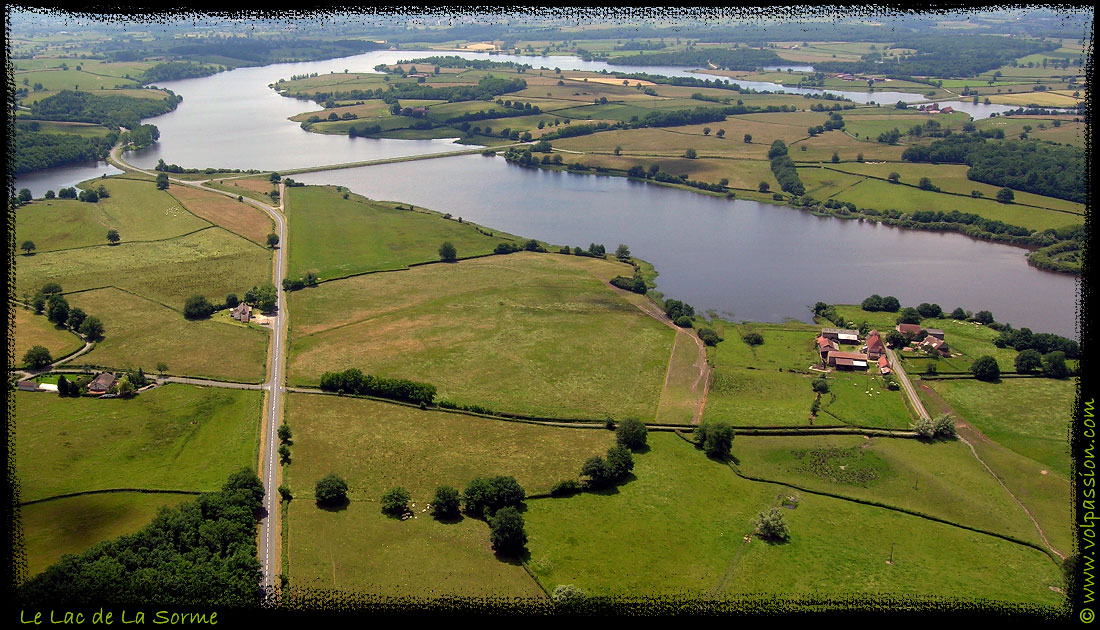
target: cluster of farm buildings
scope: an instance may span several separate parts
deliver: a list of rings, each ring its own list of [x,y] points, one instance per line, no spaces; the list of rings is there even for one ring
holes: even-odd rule
[[[111,389],[118,381],[118,377],[114,374],[110,372],[100,372],[87,384],[87,390],[90,395],[101,396],[109,393]],[[59,387],[55,384],[47,383],[42,383],[32,380],[22,380],[17,383],[17,389],[21,391],[42,391],[57,392]]]
[[[823,328],[820,335],[815,339],[822,367],[840,370],[867,370],[872,363],[876,365],[880,373],[886,375],[892,372],[887,355],[884,340],[877,330],[870,330],[861,344],[859,331],[851,329],[831,328]],[[939,329],[924,329],[918,324],[899,324],[895,329],[908,337],[919,337],[922,331],[926,334],[920,342],[921,346],[942,356],[949,356],[949,350],[944,338],[944,331]],[[858,351],[841,350],[842,345],[859,347]]]

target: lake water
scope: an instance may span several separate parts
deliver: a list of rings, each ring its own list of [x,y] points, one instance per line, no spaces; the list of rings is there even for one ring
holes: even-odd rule
[[[780,321],[788,317],[808,321],[810,305],[819,300],[834,303],[857,303],[872,293],[896,295],[903,303],[937,302],[946,309],[991,310],[1000,321],[1066,335],[1075,335],[1075,278],[1028,268],[1023,249],[973,240],[957,234],[904,231],[883,226],[818,217],[784,207],[723,199],[616,178],[525,169],[477,155],[293,176],[302,182],[342,184],[370,197],[411,202],[509,232],[571,246],[602,242],[612,251],[621,241],[659,269],[658,290],[705,310],[713,309],[739,320]],[[339,72],[373,72],[374,65],[442,53],[419,51],[381,51],[341,59],[240,69],[212,76],[160,84],[185,97],[176,111],[148,120],[161,129],[157,145],[127,155],[128,161],[150,169],[161,159],[187,167],[280,169],[443,152],[456,149],[453,140],[401,140],[352,138],[308,133],[287,118],[312,108],[312,103],[280,96],[267,85],[296,74]],[[566,70],[634,71],[675,76],[700,76],[682,68],[653,67],[629,68],[565,57],[534,58],[459,52],[462,57],[511,61]],[[57,188],[111,171],[85,166],[24,177],[17,186]],[[845,92],[856,101],[914,102],[923,96],[896,92]],[[785,89],[773,83],[741,83],[749,88]],[[818,92],[787,88],[787,92]]]
[[[16,176],[15,186],[17,191],[23,188],[30,189],[34,198],[41,198],[48,189],[56,193],[59,189],[74,186],[82,181],[107,175],[119,174],[123,172],[106,162],[89,162],[61,167],[40,170]]]
[[[296,175],[294,179],[308,183],[342,185],[370,198],[406,202],[462,217],[482,225],[560,245],[587,247],[592,242],[604,244],[610,252],[624,242],[636,257],[652,262],[658,271],[658,289],[666,295],[737,320],[782,321],[788,318],[809,321],[813,302],[858,303],[873,293],[896,296],[903,304],[938,303],[945,309],[990,310],[999,321],[1075,337],[1076,280],[1070,276],[1044,272],[1028,266],[1022,248],[977,241],[959,234],[912,231],[876,224],[817,216],[783,206],[714,197],[620,178],[524,168],[504,163],[504,159],[472,155]]]

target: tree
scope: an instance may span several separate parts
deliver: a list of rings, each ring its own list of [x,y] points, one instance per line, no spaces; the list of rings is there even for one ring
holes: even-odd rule
[[[882,311],[882,297],[877,294],[873,294],[864,300],[861,304],[861,309],[867,311]]]
[[[753,346],[761,345],[764,343],[764,339],[760,333],[753,332],[749,332],[742,336],[742,340],[748,345]]]
[[[942,308],[937,304],[921,303],[917,308],[918,313],[920,314],[922,318],[941,318],[943,315]]]
[[[831,157],[831,162],[834,163],[838,163],[839,161],[839,157],[838,153],[834,151],[834,152]]]
[[[631,254],[629,249],[627,245],[623,244],[619,244],[616,250],[615,254],[617,259],[621,261],[626,261],[631,258]]]
[[[318,504],[324,506],[338,506],[347,503],[347,493],[348,487],[346,481],[333,473],[330,473],[316,483],[315,490],[315,499]]]
[[[268,247],[274,248],[278,245],[280,240],[278,235],[274,233],[269,233],[267,236],[267,243]]]
[[[886,296],[882,299],[881,306],[881,310],[888,312],[897,312],[900,308],[900,302],[895,296]]]
[[[823,394],[828,393],[829,389],[828,383],[825,377],[823,376],[813,379],[811,382],[811,387],[813,392]]]
[[[595,488],[602,488],[611,485],[613,478],[611,468],[603,457],[597,455],[591,457],[582,465],[581,474],[582,477],[588,477],[588,486]]]
[[[23,357],[23,364],[30,369],[36,369],[44,367],[52,362],[52,358],[48,349],[40,345],[36,345],[27,350]]]
[[[988,325],[994,322],[993,316],[991,312],[986,310],[982,310],[974,314],[974,319],[975,321],[984,325]]]
[[[51,295],[47,301],[47,306],[46,310],[48,319],[53,323],[59,325],[63,325],[67,320],[69,316],[69,306],[66,300],[60,295]]]
[[[272,283],[268,282],[253,289],[256,307],[262,312],[269,313],[276,311],[278,295],[276,287]]]
[[[1001,203],[1008,204],[1012,203],[1014,199],[1014,193],[1010,188],[1006,187],[1002,187],[998,192],[996,196],[997,201]]]
[[[112,245],[117,244],[120,240],[120,235],[116,229],[109,229],[107,235],[107,239]]]
[[[900,179],[900,174],[896,172],[891,172],[888,176],[888,181],[895,184],[899,183]]]
[[[760,512],[756,518],[751,523],[754,528],[754,533],[764,539],[778,542],[787,541],[790,537],[789,529],[784,520],[781,509],[777,507],[773,507],[769,510]]]
[[[770,191],[770,186],[767,182],[761,181],[758,187],[758,191],[762,193],[766,193]]]
[[[26,203],[32,200],[33,196],[31,192],[28,188],[22,188],[18,193],[18,200],[22,203]]]
[[[1027,374],[1035,372],[1042,367],[1042,356],[1037,350],[1031,349],[1027,349],[1018,353],[1014,361],[1014,365],[1017,373]]]
[[[622,150],[622,146],[616,146],[614,149],[614,154],[617,156],[621,155]]]
[[[399,486],[391,489],[382,495],[381,500],[381,512],[394,516],[400,516],[409,511],[408,504],[411,497],[409,493],[403,488]]]
[[[906,307],[901,309],[896,321],[897,324],[919,324],[921,320],[921,316],[918,310],[912,307]]]
[[[994,357],[987,355],[977,358],[971,367],[971,371],[975,378],[979,380],[990,382],[998,380],[1000,375],[999,365]]]
[[[695,431],[696,444],[702,447],[707,456],[716,459],[725,459],[729,457],[734,437],[733,429],[727,424],[723,422],[707,422],[699,426]]]
[[[162,375],[166,373],[168,369],[168,365],[163,361],[157,363],[156,368],[158,372]]]
[[[647,446],[647,428],[644,423],[634,418],[623,420],[616,429],[616,440],[618,444],[634,451],[639,451]]]
[[[73,396],[72,389],[75,385],[71,386],[68,380],[63,375],[59,375],[57,386],[59,397]],[[76,391],[79,391],[78,386]]]
[[[22,243],[21,248],[27,255],[30,255],[36,248],[35,244],[31,240],[27,240]]]
[[[227,307],[234,308],[238,306],[240,302],[238,296],[234,293],[227,294],[225,302]]]
[[[684,152],[684,157],[690,159],[697,159],[697,153],[694,148],[689,148]]]
[[[463,493],[463,497],[466,511],[472,516],[481,518],[484,514],[487,506],[491,499],[492,489],[488,479],[482,478],[475,478],[469,482]]]
[[[169,187],[169,181],[168,177],[166,173],[159,173],[156,178],[156,188],[160,190],[167,190]]]
[[[951,318],[958,320],[963,320],[967,319],[966,312],[961,307],[957,307],[957,308],[953,310],[951,314]]]
[[[633,469],[634,465],[633,459],[631,451],[627,447],[620,445],[615,445],[608,450],[606,460],[610,476],[612,480],[617,481],[623,479]]]
[[[286,484],[282,484],[278,489],[280,496],[282,501],[287,502],[291,501],[293,498],[292,493],[290,489]]]
[[[752,136],[753,135],[745,133],[743,139],[745,143],[751,143],[752,141]]]
[[[908,345],[909,341],[905,334],[895,329],[888,332],[885,338],[885,343],[894,348],[904,347],[904,346]]]
[[[460,496],[458,490],[450,486],[441,486],[436,489],[435,494],[431,502],[431,513],[438,519],[451,519],[455,518],[459,515],[460,507]]]
[[[725,134],[725,130],[723,129],[718,129],[716,133],[716,137],[721,138],[723,138]]]
[[[290,443],[292,436],[292,432],[289,426],[283,422],[279,427],[277,431],[277,435],[280,441],[284,443]]]
[[[193,295],[186,300],[183,312],[185,318],[192,320],[203,319],[208,318],[214,311],[214,307],[204,296],[198,295]]]
[[[559,584],[554,589],[551,595],[551,600],[555,606],[568,606],[575,605],[581,602],[586,598],[586,594],[584,590],[572,584]]]
[[[447,241],[440,246],[438,251],[440,259],[444,262],[455,262],[457,259],[457,252],[454,245],[451,242]]]
[[[66,326],[73,330],[77,330],[80,328],[87,316],[83,310],[79,308],[74,307],[69,310],[68,318],[65,323]]]
[[[1054,351],[1042,356],[1042,370],[1044,375],[1051,378],[1061,379],[1068,377],[1068,368],[1065,362],[1065,353],[1061,351]]]
[[[136,395],[136,388],[127,375],[123,375],[115,385],[118,396],[122,398],[129,398]]]
[[[938,191],[939,189],[932,182],[930,178],[926,177],[922,177],[919,181],[918,186],[921,190],[932,191]]]
[[[527,537],[524,528],[524,521],[519,511],[512,507],[506,507],[499,510],[490,520],[491,533],[490,537],[493,548],[499,553],[507,555],[518,555],[526,547]]]
[[[954,419],[948,414],[942,414],[933,421],[933,435],[937,438],[954,438],[956,435],[956,429]]]
[[[104,327],[101,321],[97,317],[91,316],[87,316],[84,320],[80,327],[78,332],[89,340],[95,341],[103,338],[104,332]]]
[[[708,327],[701,327],[697,329],[697,336],[708,346],[715,346],[722,340],[716,331]]]

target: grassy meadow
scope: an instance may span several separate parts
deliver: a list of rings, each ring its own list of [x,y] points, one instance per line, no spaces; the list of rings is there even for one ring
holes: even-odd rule
[[[262,246],[266,246],[267,235],[275,232],[274,224],[270,217],[261,210],[249,204],[233,200],[216,193],[202,191],[186,186],[175,186],[170,188],[170,194],[192,213],[201,218]]]
[[[15,307],[15,335],[13,340],[12,349],[14,357],[14,364],[10,367],[22,367],[24,354],[32,347],[40,345],[48,349],[52,358],[59,358],[76,351],[83,347],[84,343],[78,336],[67,329],[59,328],[52,323],[43,315],[35,315],[31,310],[20,307]]]
[[[16,461],[22,501],[29,501],[69,493],[118,488],[212,491],[221,487],[228,475],[244,466],[254,466],[258,455],[258,419],[263,392],[208,388],[171,384],[144,392],[133,399],[61,398],[50,393],[16,392]]]
[[[1042,552],[1007,541],[875,507],[799,492],[798,507],[783,513],[791,529],[791,541],[774,546],[749,535],[751,518],[793,492],[781,486],[745,481],[672,434],[650,434],[651,451],[635,457],[634,480],[608,492],[530,501],[526,514],[530,568],[548,590],[560,584],[574,584],[592,594],[646,596],[675,593],[683,596],[796,595],[813,593],[828,596],[863,595],[892,595],[976,598],[1057,605],[1061,597],[1047,587],[1063,585],[1057,566]],[[892,543],[896,543],[893,566],[888,564]]]
[[[100,318],[104,324],[104,338],[88,353],[76,359],[76,363],[127,369],[143,368],[149,374],[160,361],[166,363],[170,374],[243,382],[259,383],[264,380],[269,335],[264,331],[254,330],[239,324],[209,320],[188,321],[178,312],[158,303],[118,289],[108,288],[71,294],[66,297],[70,304]]]
[[[474,225],[446,219],[440,214],[422,210],[397,210],[398,203],[373,201],[351,193],[346,200],[343,192],[330,185],[287,189],[287,215],[291,235],[289,239],[289,277],[301,277],[311,270],[323,280],[371,271],[402,269],[412,264],[439,260],[438,248],[445,240],[453,243],[460,258],[491,253],[501,241],[519,242],[513,236],[487,229],[493,236],[479,232]]]
[[[323,372],[357,367],[365,373],[432,383],[438,388],[438,398],[510,412],[559,417],[651,419],[656,410],[671,351],[675,331],[646,315],[593,274],[629,274],[626,264],[555,254],[519,253],[447,264],[426,265],[399,272],[358,276],[290,294],[292,319],[288,376],[292,384],[316,384]]]
[[[601,429],[572,429],[499,421],[350,398],[291,393],[287,402],[287,421],[293,432],[291,463],[284,468],[284,480],[294,493],[285,521],[286,566],[292,585],[367,591],[392,596],[492,595],[530,597],[542,595],[539,588],[517,563],[496,558],[490,546],[489,529],[483,521],[467,517],[441,524],[424,511],[437,486],[450,485],[460,490],[476,476],[513,475],[528,493],[546,492],[558,480],[576,478],[585,458],[604,453],[614,442],[614,433]],[[345,509],[319,509],[312,500],[314,483],[331,471],[348,480],[350,502]],[[378,504],[382,493],[397,485],[409,490],[415,517],[404,522],[382,514]]]

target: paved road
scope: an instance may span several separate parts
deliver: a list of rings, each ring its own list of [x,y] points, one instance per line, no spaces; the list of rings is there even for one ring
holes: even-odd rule
[[[258,555],[262,568],[262,588],[270,593],[276,581],[279,558],[277,542],[279,538],[278,496],[279,474],[276,431],[281,413],[282,393],[284,389],[286,322],[286,302],[281,280],[285,276],[287,231],[284,213],[285,187],[280,183],[280,206],[276,208],[246,197],[241,200],[264,211],[274,220],[280,245],[275,251],[272,279],[277,291],[277,312],[271,321],[272,333],[268,378],[264,385],[229,383],[169,376],[168,381],[200,385],[249,389],[263,389],[268,391],[262,419],[263,452],[260,471],[265,491],[263,516],[261,520]],[[236,199],[236,195],[202,186],[208,180],[190,181],[168,177],[172,183],[200,189]],[[111,152],[112,161],[122,169],[155,175],[159,173],[138,168],[126,163],[121,156],[121,146],[117,145]]]
[[[886,351],[890,364],[893,369],[913,406],[917,411],[920,417],[926,419],[930,419],[930,416],[923,405],[918,396],[902,366],[901,362],[894,352],[887,346]]]

